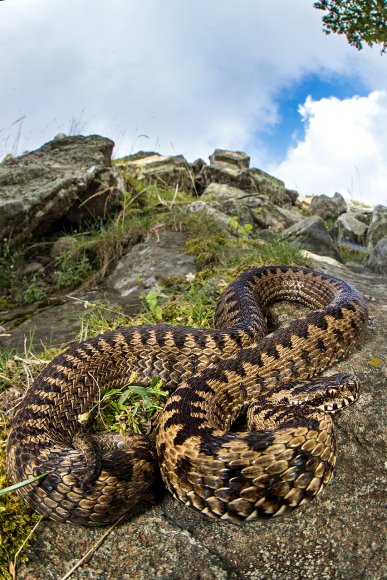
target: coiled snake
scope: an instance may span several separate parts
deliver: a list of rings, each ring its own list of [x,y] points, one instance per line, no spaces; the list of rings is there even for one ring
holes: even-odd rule
[[[176,388],[159,419],[156,441],[158,460],[164,482],[174,496],[205,514],[231,521],[251,521],[260,516],[272,516],[291,510],[314,497],[330,479],[335,461],[335,444],[331,414],[356,400],[358,395],[358,382],[354,376],[338,374],[328,379],[310,378],[346,355],[359,340],[367,320],[367,310],[361,294],[347,282],[305,268],[269,266],[250,270],[231,283],[220,298],[215,315],[216,330],[159,325],[119,328],[73,346],[50,363],[27,392],[12,421],[7,448],[8,470],[13,483],[46,472],[45,478],[18,490],[19,495],[40,513],[56,520],[92,525],[104,524],[115,520],[148,494],[155,477],[156,453],[142,435],[128,435],[124,443],[114,437],[88,434],[78,419],[94,406],[100,387],[123,385],[133,371],[144,384],[157,374],[170,388]],[[268,334],[264,314],[271,302],[284,299],[300,301],[316,310]],[[246,416],[247,431],[232,429],[239,416]]]

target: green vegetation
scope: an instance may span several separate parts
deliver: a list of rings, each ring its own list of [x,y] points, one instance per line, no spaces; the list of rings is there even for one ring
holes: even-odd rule
[[[349,2],[345,0],[322,0],[314,3],[315,8],[328,12],[323,16],[324,32],[328,34],[332,33],[343,34],[347,37],[348,43],[360,50],[363,48],[363,42],[371,47],[375,44],[381,45],[383,54],[387,48],[387,6],[385,0],[352,0]]]
[[[363,251],[361,251],[347,247],[339,246],[338,249],[340,256],[344,263],[350,262],[354,262],[358,264],[362,264],[366,257],[366,253]]]

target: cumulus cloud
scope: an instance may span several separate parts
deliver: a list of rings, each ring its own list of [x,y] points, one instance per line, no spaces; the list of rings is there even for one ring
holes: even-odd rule
[[[366,49],[359,54],[340,37],[326,37],[322,32],[321,13],[313,8],[313,3],[302,0],[267,2],[252,0],[197,0],[193,2],[149,0],[136,1],[112,0],[108,3],[91,0],[7,0],[0,2],[0,158],[8,152],[19,153],[26,149],[36,148],[59,132],[101,133],[116,141],[116,156],[142,149],[155,149],[163,153],[182,153],[191,160],[200,156],[206,158],[215,147],[241,149],[250,153],[255,164],[264,168],[268,157],[264,141],[264,130],[278,121],[277,97],[296,81],[310,73],[345,75],[355,73],[372,90],[383,88],[379,52]]]
[[[67,131],[73,122],[86,131],[102,132],[115,138],[122,153],[135,146],[161,149],[165,152],[179,151],[191,157],[208,154],[214,146],[241,148],[253,144],[257,132],[276,120],[275,96],[283,85],[314,69],[344,71],[352,51],[340,38],[327,39],[321,31],[321,17],[311,4],[296,0],[289,5],[288,0],[279,0],[275,3],[226,0],[183,2],[179,0],[143,0],[139,2],[112,0],[108,3],[85,0],[78,2],[70,0],[7,0],[0,5],[0,100],[2,107],[2,149],[9,150],[20,124],[9,130],[15,120],[24,116],[19,147],[30,148],[59,131]]]
[[[355,97],[347,99],[325,98],[314,102],[309,96],[299,110],[305,125],[305,137],[288,151],[285,161],[270,169],[290,186],[305,194],[326,194],[331,195],[338,191],[351,198],[361,200],[370,204],[382,203],[387,204],[387,91],[374,91],[365,97]]]

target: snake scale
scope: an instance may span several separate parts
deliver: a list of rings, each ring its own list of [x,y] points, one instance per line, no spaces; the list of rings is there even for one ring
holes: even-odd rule
[[[358,380],[352,375],[337,374],[325,379],[313,376],[349,353],[361,336],[367,322],[367,310],[362,295],[347,282],[310,269],[286,266],[268,266],[249,270],[229,285],[219,300],[215,316],[215,330],[162,325],[148,325],[118,328],[72,346],[48,365],[30,387],[12,419],[7,448],[7,462],[10,479],[15,482],[43,473],[48,474],[38,481],[18,490],[19,495],[40,513],[55,520],[94,525],[110,523],[128,511],[140,500],[148,497],[155,478],[157,458],[165,485],[176,498],[210,516],[236,522],[277,515],[292,509],[316,496],[331,477],[336,455],[331,415],[358,398]],[[143,435],[127,434],[124,441],[114,436],[92,435],[78,420],[95,405],[101,388],[125,385],[131,373],[136,373],[136,382],[147,383],[157,375],[174,391],[159,418],[156,439],[156,451]],[[294,320],[268,334],[265,314],[271,302],[284,299],[299,301],[314,309],[304,317]]]

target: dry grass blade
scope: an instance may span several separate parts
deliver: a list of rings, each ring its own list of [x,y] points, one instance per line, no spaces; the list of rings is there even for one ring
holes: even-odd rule
[[[19,548],[15,555],[13,562],[10,562],[9,567],[9,572],[12,578],[12,580],[16,580],[17,576],[16,575],[17,560],[20,554],[24,548],[26,544],[30,539],[43,519],[42,515],[25,539],[23,543]]]
[[[120,522],[126,515],[125,514],[119,518],[101,537],[84,555],[61,579],[59,580],[66,580],[81,566],[90,558],[101,545],[106,538],[112,531]]]

